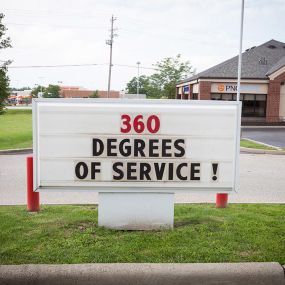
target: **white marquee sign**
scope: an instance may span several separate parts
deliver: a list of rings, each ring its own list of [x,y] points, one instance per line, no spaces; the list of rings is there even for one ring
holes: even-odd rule
[[[34,176],[34,190],[95,190],[99,192],[110,191],[166,192],[195,191],[230,192],[237,189],[237,167],[239,148],[240,102],[230,102],[163,100],[75,99],[34,99],[33,104]]]

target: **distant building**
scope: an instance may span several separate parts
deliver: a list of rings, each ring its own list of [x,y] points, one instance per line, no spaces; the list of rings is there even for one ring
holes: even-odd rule
[[[80,87],[72,86],[60,86],[60,93],[61,97],[66,98],[87,98],[91,97],[96,90],[88,90],[84,88]],[[110,95],[109,98],[120,98],[120,94],[119,91],[110,91]],[[101,98],[107,98],[107,91],[102,91],[98,90],[98,97]]]
[[[22,90],[20,91],[12,91],[9,96],[7,100],[8,103],[11,104],[15,105],[18,104],[30,104],[32,99],[32,95],[31,94],[32,90]]]
[[[242,101],[242,121],[269,122],[274,122],[285,121],[285,43],[274,40],[271,40],[261,45],[247,49],[242,55],[241,92],[240,100]],[[176,87],[176,98],[190,100],[225,100],[227,101],[236,100],[237,84],[238,56],[236,56],[178,83]]]

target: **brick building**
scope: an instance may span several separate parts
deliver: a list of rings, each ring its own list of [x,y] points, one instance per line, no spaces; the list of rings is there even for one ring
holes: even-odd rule
[[[96,91],[94,90],[88,90],[81,87],[71,86],[61,86],[60,89],[60,96],[64,98],[88,98]],[[120,94],[119,91],[110,91],[110,95],[109,98],[120,98]],[[107,91],[102,91],[98,90],[98,94],[99,98],[107,98]]]
[[[241,92],[240,100],[242,101],[242,122],[248,122],[252,121],[257,122],[272,123],[285,121],[285,43],[274,40],[271,40],[261,45],[247,49],[242,55]],[[176,89],[176,99],[203,100],[236,100],[237,84],[238,56],[236,56],[204,71],[182,81],[177,84]]]

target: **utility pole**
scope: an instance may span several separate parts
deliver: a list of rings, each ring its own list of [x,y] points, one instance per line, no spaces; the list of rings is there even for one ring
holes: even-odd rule
[[[108,90],[107,97],[108,99],[110,96],[111,76],[112,62],[112,52],[114,37],[118,35],[116,34],[114,34],[114,30],[117,30],[115,29],[114,28],[114,22],[116,19],[112,14],[111,22],[110,39],[106,40],[106,44],[110,46],[110,51],[109,68],[108,86]]]
[[[138,61],[137,63],[138,69],[137,73],[138,71],[137,76],[137,96],[139,93],[139,68],[140,62]]]

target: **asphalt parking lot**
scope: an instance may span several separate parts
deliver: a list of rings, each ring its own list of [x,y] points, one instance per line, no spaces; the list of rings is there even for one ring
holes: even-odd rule
[[[267,144],[281,148],[285,148],[285,128],[275,128],[267,127],[261,128],[263,127],[255,128],[251,128],[243,127],[242,130],[242,138],[246,138],[261,142]]]

